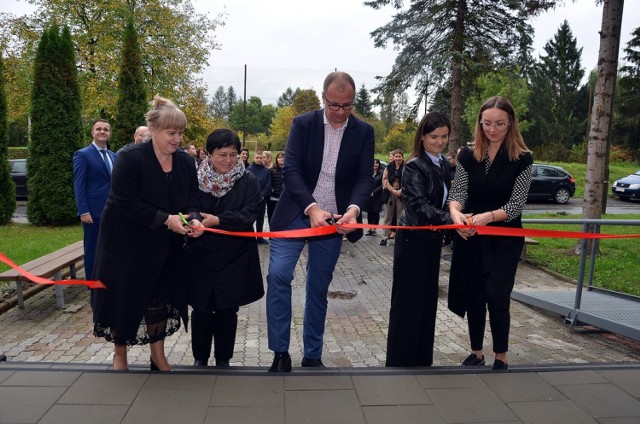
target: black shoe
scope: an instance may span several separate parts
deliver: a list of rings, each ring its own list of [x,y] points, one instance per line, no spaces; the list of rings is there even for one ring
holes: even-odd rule
[[[268,372],[291,372],[292,368],[290,355],[286,352],[282,353],[275,352],[273,362]]]
[[[482,358],[478,358],[475,354],[472,353],[464,359],[462,363],[463,366],[481,366],[485,365],[485,358],[483,354]]]
[[[388,245],[387,244],[387,239],[382,239],[379,244],[379,245],[384,246]]]
[[[368,230],[365,234],[366,236],[370,236],[374,235],[374,234],[372,230]]]
[[[506,371],[508,368],[508,364],[499,359],[495,359],[492,369],[493,370],[501,370]]]
[[[193,366],[200,367],[207,367],[208,365],[208,360],[196,359],[195,358]]]
[[[301,365],[303,367],[326,368],[324,364],[322,363],[321,359],[312,359],[305,357],[302,358]]]
[[[230,362],[231,361],[227,360],[216,359],[216,367],[221,368],[226,368],[230,367]]]

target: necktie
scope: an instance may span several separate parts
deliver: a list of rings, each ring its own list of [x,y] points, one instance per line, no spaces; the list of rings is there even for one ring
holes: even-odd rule
[[[439,160],[440,166],[441,171],[444,171],[445,167],[444,169],[444,161],[442,158]]]
[[[112,169],[111,170],[111,165],[108,157],[106,149],[102,149],[99,151],[101,151],[103,158],[109,174],[111,175]]]

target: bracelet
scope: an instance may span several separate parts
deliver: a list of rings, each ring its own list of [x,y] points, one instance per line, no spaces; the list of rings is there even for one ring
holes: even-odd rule
[[[495,222],[495,218],[494,213],[493,211],[490,211],[492,217],[492,221],[490,222]]]

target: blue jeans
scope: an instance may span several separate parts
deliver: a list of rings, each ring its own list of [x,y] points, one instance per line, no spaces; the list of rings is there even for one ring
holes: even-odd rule
[[[306,271],[306,295],[303,328],[304,356],[311,359],[320,359],[322,354],[324,327],[326,318],[328,289],[333,277],[333,272],[341,251],[342,235],[334,235],[307,239],[285,239],[275,238],[271,240],[267,281],[268,285],[266,297],[269,349],[275,352],[288,351],[290,342],[290,330],[292,315],[291,297],[292,293],[291,285],[295,267],[306,243],[308,246],[308,259]],[[289,224],[286,230],[310,228],[309,217],[300,215]]]

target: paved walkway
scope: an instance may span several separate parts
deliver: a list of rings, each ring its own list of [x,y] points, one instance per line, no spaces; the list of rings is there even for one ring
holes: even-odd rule
[[[485,367],[474,371],[457,366],[468,350],[466,322],[445,309],[450,251],[444,249],[433,367],[429,369],[384,370],[393,247],[378,246],[379,237],[366,237],[356,244],[345,243],[331,289],[323,359],[329,370],[315,376],[297,367],[302,355],[302,320],[304,256],[297,269],[293,287],[294,305],[291,352],[295,371],[284,377],[265,373],[273,357],[267,345],[264,299],[241,309],[234,355],[229,370],[191,368],[190,335],[182,330],[166,340],[167,355],[177,371],[171,374],[147,373],[148,348],[130,348],[131,373],[108,372],[113,346],[92,336],[88,291],[76,286],[65,289],[66,310],[56,310],[53,290],[48,288],[26,301],[24,310],[14,308],[0,315],[0,352],[8,356],[8,362],[0,362],[0,423],[113,422],[276,423],[325,422],[329,423],[438,422],[640,422],[640,343],[593,328],[570,328],[561,317],[513,301],[509,373],[495,374]],[[572,285],[536,268],[521,263],[516,284],[518,290],[572,290]],[[269,246],[260,246],[265,274]]]

